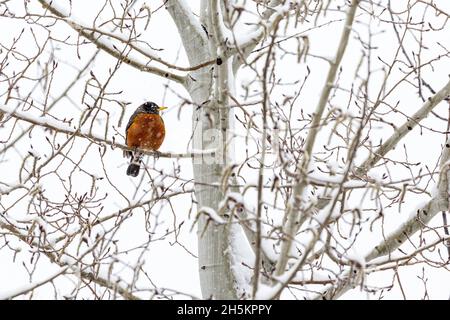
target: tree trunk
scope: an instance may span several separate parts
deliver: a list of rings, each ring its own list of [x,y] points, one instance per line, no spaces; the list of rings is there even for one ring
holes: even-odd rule
[[[224,195],[219,188],[223,169],[227,158],[223,156],[223,147],[221,131],[221,120],[220,109],[213,98],[216,83],[213,79],[213,75],[217,74],[217,65],[199,69],[190,73],[188,81],[185,86],[190,95],[193,102],[193,149],[196,151],[220,149],[216,155],[198,155],[193,158],[193,168],[197,209],[208,207],[218,212],[220,202],[224,199]],[[226,299],[236,299],[235,282],[231,266],[229,251],[229,228],[225,225],[218,225],[212,222],[208,222],[208,216],[201,215],[198,221],[198,246],[200,282],[203,298]],[[201,5],[201,24],[196,25],[197,18],[192,16],[186,19],[180,15],[188,15],[193,13],[183,9],[183,2],[173,1],[168,1],[167,7],[175,22],[180,33],[188,57],[191,65],[196,65],[216,58],[216,53],[211,53],[211,32],[206,32],[203,28],[209,28],[208,1],[202,0]]]
[[[198,248],[200,280],[203,298],[226,299],[235,299],[234,282],[228,253],[229,239],[229,231],[227,225],[218,225],[212,222],[208,223],[208,216],[202,215],[198,222]],[[195,151],[216,149],[220,140],[220,131],[215,126],[220,121],[219,110],[215,104],[204,103],[210,97],[211,77],[209,72],[200,73],[189,91],[194,102],[201,107],[196,107],[193,113],[193,146]],[[195,192],[197,203],[197,208],[208,207],[218,212],[220,201],[225,198],[219,187],[222,173],[223,165],[220,160],[221,156],[204,155],[194,157],[193,166],[195,185]]]

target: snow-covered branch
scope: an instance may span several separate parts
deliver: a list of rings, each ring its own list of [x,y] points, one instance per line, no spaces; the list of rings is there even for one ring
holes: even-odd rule
[[[424,205],[413,212],[409,215],[409,219],[402,224],[396,231],[387,236],[384,240],[374,247],[374,249],[365,256],[365,261],[369,262],[384,256],[390,255],[416,233],[421,230],[440,212],[449,210],[449,192],[450,188],[449,184],[450,178],[450,149],[444,146],[443,153],[440,163],[440,172],[436,195]],[[324,293],[316,298],[320,299],[336,299],[352,288],[352,285],[347,281],[341,283],[336,287],[323,290]],[[444,241],[439,239],[438,243]],[[450,143],[449,139],[446,144]]]
[[[449,205],[450,159],[450,149],[444,145],[442,157],[440,163],[440,171],[438,183],[436,187],[437,191],[435,196],[428,203],[411,214],[409,219],[393,233],[390,235],[378,245],[374,249],[371,253],[368,254],[366,260],[370,261],[378,257],[390,254],[414,234],[425,226],[428,225],[432,218],[440,211],[449,211]],[[447,146],[450,142],[450,138],[447,143]]]
[[[197,65],[204,62],[205,52],[207,52],[208,46],[208,41],[206,33],[203,29],[197,17],[195,17],[185,0],[168,0],[165,4],[168,11],[177,27],[180,36],[191,65]]]
[[[302,160],[298,163],[296,171],[299,176],[303,176],[308,171],[313,149],[320,127],[320,123],[334,83],[338,69],[345,52],[349,39],[356,11],[360,0],[353,0],[349,9],[337,51],[333,62],[331,65],[317,106],[314,115],[306,141],[304,149],[304,155]],[[277,265],[277,275],[281,275],[284,271],[288,260],[288,254],[290,250],[293,238],[297,230],[301,216],[299,213],[300,205],[300,200],[304,190],[307,185],[307,181],[304,177],[294,186],[291,199],[289,202],[285,213],[287,226],[285,228],[286,239],[282,245],[281,255]]]
[[[404,137],[418,125],[422,120],[426,118],[433,109],[442,101],[447,98],[450,94],[450,78],[446,85],[440,89],[437,93],[430,97],[428,99],[419,110],[414,113],[403,125],[396,129],[392,136],[387,139],[378,149],[374,151],[373,155],[368,159],[361,165],[360,170],[366,170],[372,167],[390,151],[395,148],[399,141]]]
[[[31,291],[40,286],[52,281],[59,276],[66,273],[70,269],[76,269],[75,265],[88,253],[92,251],[97,246],[98,242],[97,242],[88,249],[76,259],[69,257],[66,259],[61,259],[61,254],[58,255],[56,250],[50,246],[44,246],[44,255],[53,263],[59,266],[59,270],[42,280],[34,282],[26,287],[18,289],[13,292],[8,292],[1,297],[0,299],[11,299],[17,296]],[[131,293],[120,285],[98,275],[95,275],[91,272],[80,270],[76,270],[76,274],[88,282],[92,281],[99,285],[117,292],[126,299],[133,300],[139,300],[139,298]],[[24,234],[14,226],[0,221],[0,228],[6,230],[11,234],[26,243],[30,243],[26,234]],[[43,245],[33,241],[31,244],[36,247],[40,247]]]
[[[88,130],[79,128],[78,127],[57,121],[49,117],[43,116],[35,116],[27,112],[20,111],[10,107],[0,105],[0,111],[13,117],[20,120],[56,131],[56,132],[87,139],[103,145],[108,145],[116,149],[116,147],[125,151],[131,151],[135,150],[130,148],[123,143],[118,142],[113,139],[109,140]],[[143,150],[139,150],[144,154],[157,157],[174,158],[191,158],[197,155],[214,155],[215,151],[211,151],[201,152],[203,151],[188,153],[177,153],[153,151]]]
[[[264,11],[262,20],[253,31],[249,32],[245,35],[241,35],[236,41],[235,47],[229,50],[229,55],[234,55],[233,70],[235,71],[239,68],[254,49],[264,38],[266,36],[272,32],[275,27],[279,24],[282,19],[289,11],[288,1],[282,6],[282,1],[276,0],[272,0],[269,6],[273,6]]]
[[[131,40],[126,38],[121,35],[115,34],[111,32],[85,26],[67,17],[67,13],[61,8],[51,1],[43,0],[39,0],[42,6],[60,19],[64,21],[82,36],[89,40],[99,48],[110,54],[119,60],[141,71],[147,72],[184,84],[185,80],[185,76],[174,73],[170,71],[148,65],[148,62],[141,61],[136,57],[132,57],[127,51],[127,47],[135,50],[141,54],[144,55],[147,60],[159,62],[170,68],[182,71],[188,71],[207,66],[207,65],[213,62],[204,61],[200,63],[192,68],[182,68],[166,62],[153,53],[137,44],[133,44]],[[113,40],[118,40],[120,44],[124,46],[120,50],[114,43]]]

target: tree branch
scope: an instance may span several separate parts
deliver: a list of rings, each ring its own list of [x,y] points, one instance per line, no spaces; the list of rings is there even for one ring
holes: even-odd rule
[[[133,300],[140,300],[140,299],[118,284],[101,277],[90,272],[80,271],[79,275],[86,280],[94,282],[102,286],[110,289],[116,291],[126,299]],[[43,246],[39,243],[34,243],[34,246],[43,249],[42,251],[52,263],[54,263],[63,268],[62,271],[66,271],[70,266],[70,265],[61,261],[54,252],[56,252],[54,248],[47,246]],[[22,241],[29,244],[29,242],[26,235],[24,235],[12,225],[6,224],[0,221],[0,228],[7,230]],[[52,280],[62,273],[60,272],[55,274],[46,281],[42,281],[41,285],[47,282]],[[19,292],[8,298],[13,298],[13,297],[23,293]],[[88,252],[96,247],[92,246]],[[35,287],[39,286],[39,284]]]
[[[365,161],[360,168],[359,172],[363,171],[367,172],[369,168],[371,168],[382,158],[390,151],[395,148],[399,141],[405,136],[426,117],[436,106],[450,94],[450,79],[447,84],[440,90],[436,94],[429,98],[418,111],[411,116],[409,120],[396,130],[393,135],[386,140],[373,154],[373,156]]]
[[[50,2],[46,0],[39,0],[42,6],[60,19],[64,21],[82,36],[94,43],[98,48],[103,50],[123,62],[141,71],[152,73],[161,77],[169,79],[184,85],[186,77],[155,67],[149,66],[145,63],[140,62],[133,58],[130,58],[108,41],[101,39],[101,35],[106,35],[121,41],[131,48],[146,56],[146,57],[166,65],[173,68],[174,66],[153,55],[146,50],[130,43],[130,40],[117,35],[83,26],[67,17],[64,13]],[[181,70],[178,66],[176,69]],[[187,70],[190,68],[182,68]],[[201,68],[204,62],[203,60]]]
[[[283,17],[288,11],[286,10],[279,10],[277,11],[271,8],[269,8],[264,11],[263,16],[264,21],[261,21],[256,30],[245,37],[248,39],[241,43],[236,43],[236,47],[228,51],[228,56],[235,55],[233,63],[233,69],[235,73],[245,60],[251,53],[261,40],[268,34],[276,27]],[[270,4],[272,6],[276,6],[281,4],[281,0],[272,0]]]
[[[204,62],[202,53],[206,52],[208,48],[208,40],[206,34],[197,18],[194,15],[187,4],[184,0],[166,0],[166,7],[173,20],[176,25],[186,52],[191,65],[196,65]]]
[[[117,147],[125,151],[134,151],[134,148],[130,148],[124,144],[115,141],[107,140],[99,136],[84,131],[79,128],[56,122],[55,120],[44,117],[37,117],[21,111],[15,110],[6,106],[0,106],[0,111],[1,111],[17,119],[25,121],[32,124],[37,125],[56,131],[56,132],[75,136],[88,139],[97,143],[104,145],[108,145],[112,147]],[[157,157],[174,158],[191,158],[200,155],[215,155],[214,151],[183,153],[176,153],[153,151],[137,149],[144,154]]]
[[[285,220],[287,225],[284,230],[285,238],[282,244],[280,258],[277,265],[276,274],[279,275],[283,274],[287,264],[290,248],[301,218],[301,214],[298,214],[300,206],[301,196],[308,182],[304,175],[308,170],[311,156],[317,134],[320,128],[320,122],[330,95],[331,90],[334,85],[336,74],[344,54],[347,46],[359,0],[353,0],[348,13],[334,61],[331,65],[328,74],[321,96],[312,121],[311,128],[306,139],[304,151],[303,160],[297,166],[296,172],[298,176],[303,178],[294,186],[292,196],[288,204],[285,216]]]
[[[369,262],[377,258],[388,255],[395,251],[408,239],[430,222],[437,213],[443,211],[448,211],[449,207],[449,192],[450,170],[450,148],[444,146],[443,155],[440,162],[440,176],[437,187],[438,191],[436,196],[423,206],[411,215],[409,219],[401,226],[373,249],[370,253],[366,255],[365,260]],[[327,287],[322,295],[318,296],[317,299],[336,299],[352,288],[350,281],[345,281],[336,286]],[[346,272],[346,277],[349,277],[349,272]],[[446,144],[450,143],[450,139],[448,139]]]
[[[0,300],[10,300],[16,297],[21,295],[26,294],[47,283],[52,281],[58,277],[66,272],[69,267],[70,266],[65,266],[49,276],[48,276],[42,280],[37,282],[34,282],[25,287],[21,287],[21,288],[17,290],[4,293],[3,292],[0,296]]]

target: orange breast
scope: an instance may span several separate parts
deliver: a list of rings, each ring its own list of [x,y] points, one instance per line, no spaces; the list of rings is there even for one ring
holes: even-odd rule
[[[159,115],[153,114],[140,114],[135,117],[133,122],[127,131],[126,143],[128,147],[135,147],[143,149],[152,150],[158,150],[163,142],[165,135],[165,128],[164,123],[162,119]]]

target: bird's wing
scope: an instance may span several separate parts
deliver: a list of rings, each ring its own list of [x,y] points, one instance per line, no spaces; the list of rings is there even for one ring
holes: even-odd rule
[[[125,131],[125,143],[127,143],[127,140],[128,130],[133,123],[135,119],[140,112],[139,110],[136,110],[131,116],[127,124]]]

